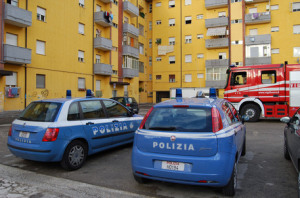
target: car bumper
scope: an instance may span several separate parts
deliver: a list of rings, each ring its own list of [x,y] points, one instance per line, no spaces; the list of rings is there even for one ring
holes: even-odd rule
[[[132,152],[132,165],[133,173],[137,176],[150,179],[163,181],[184,184],[197,185],[217,187],[222,187],[228,184],[231,176],[235,160],[235,155],[227,153],[218,153],[214,156],[208,157],[183,156],[151,153],[141,152],[135,145]],[[182,162],[186,164],[184,170],[185,171],[177,171],[162,169],[161,162],[162,161]]]

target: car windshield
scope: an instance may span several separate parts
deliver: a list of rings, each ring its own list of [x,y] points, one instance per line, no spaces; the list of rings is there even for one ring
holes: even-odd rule
[[[61,103],[47,102],[33,102],[22,112],[18,119],[21,120],[31,121],[46,122],[54,122],[54,121],[59,110],[61,106]]]
[[[154,108],[147,120],[145,124],[145,129],[154,130],[164,131],[187,132],[207,132],[212,131],[212,127],[211,110],[210,108]]]

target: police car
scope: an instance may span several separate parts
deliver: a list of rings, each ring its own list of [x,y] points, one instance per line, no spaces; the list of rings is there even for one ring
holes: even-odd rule
[[[86,98],[71,98],[68,90],[68,98],[43,100],[32,102],[13,123],[9,131],[7,144],[9,149],[15,156],[35,161],[54,162],[61,162],[62,167],[68,170],[72,170],[79,169],[84,163],[87,156],[110,148],[129,143],[133,141],[134,133],[142,121],[143,117],[134,114],[121,104],[116,101],[110,99],[96,98],[91,97],[91,91],[88,89]]]
[[[154,106],[148,111],[135,135],[132,156],[132,167],[135,180],[140,183],[143,183],[150,179],[184,184],[201,185],[216,187],[222,187],[224,195],[234,196],[237,183],[237,165],[241,155],[245,155],[246,149],[246,130],[242,119],[238,114],[234,107],[226,100],[216,98],[216,89],[211,89],[209,98],[202,97],[192,98],[182,98],[179,88],[176,99],[162,102]]]

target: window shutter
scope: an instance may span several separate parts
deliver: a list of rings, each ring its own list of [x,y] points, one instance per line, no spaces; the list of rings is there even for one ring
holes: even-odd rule
[[[175,24],[175,19],[169,19],[169,26],[171,24]]]
[[[190,20],[192,20],[192,17],[190,16],[186,17],[185,16],[185,21]]]
[[[84,34],[84,24],[79,23],[79,32],[80,34]]]
[[[169,0],[169,7],[174,7],[175,5],[175,0]]]
[[[37,41],[36,44],[36,53],[39,54],[45,55],[45,42],[41,41]]]
[[[169,62],[175,62],[175,56],[169,56]]]
[[[84,0],[79,0],[79,3],[83,5],[84,5]]]
[[[85,79],[83,78],[78,78],[78,89],[85,89]]]
[[[17,86],[17,73],[15,72],[14,71],[12,76],[6,76],[6,85],[11,86]]]
[[[6,33],[6,44],[17,46],[17,35],[12,34],[8,33]]]
[[[37,14],[39,14],[45,16],[46,14],[46,10],[42,8],[38,7],[37,8]]]
[[[45,88],[45,75],[41,75],[37,74],[36,77],[36,88]]]
[[[293,11],[300,11],[300,2],[297,2],[293,3],[292,7]]]
[[[300,25],[294,25],[293,28],[293,33],[296,34],[300,34]]]
[[[79,50],[78,53],[78,58],[84,58],[84,52]]]
[[[186,74],[185,77],[185,82],[192,82],[192,75],[190,74]]]
[[[185,0],[185,5],[191,5],[191,0]]]
[[[187,63],[191,63],[192,61],[192,55],[185,55],[185,62]]]
[[[96,80],[96,91],[100,91],[101,89],[101,81],[100,80]]]

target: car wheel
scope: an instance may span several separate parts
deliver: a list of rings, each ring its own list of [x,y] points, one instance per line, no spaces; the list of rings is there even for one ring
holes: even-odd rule
[[[284,138],[284,149],[283,147],[284,151],[284,158],[288,160],[290,160],[290,157],[287,146],[286,138]]]
[[[140,184],[144,184],[149,182],[149,179],[143,178],[138,176],[134,174],[133,176],[134,176],[135,181],[139,183]]]
[[[88,153],[87,145],[81,141],[77,140],[73,141],[72,141],[67,147],[64,153],[63,158],[61,162],[61,165],[64,169],[69,170],[75,170],[81,168],[85,161]]]
[[[248,122],[255,122],[259,120],[261,112],[260,108],[257,105],[253,104],[247,104],[242,108],[241,113],[243,115],[247,115],[249,118]]]
[[[236,191],[237,183],[237,163],[235,162],[232,174],[229,182],[223,189],[223,194],[226,196],[234,196]]]
[[[244,156],[246,155],[246,135],[244,139],[243,147],[241,155]]]

